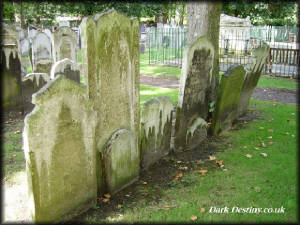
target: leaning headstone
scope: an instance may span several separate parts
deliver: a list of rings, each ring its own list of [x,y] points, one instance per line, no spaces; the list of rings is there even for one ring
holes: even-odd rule
[[[29,208],[31,216],[34,222],[41,223],[57,222],[68,219],[73,216],[88,209],[95,204],[97,194],[96,171],[95,160],[96,162],[94,137],[96,124],[96,115],[93,109],[93,104],[86,99],[86,89],[71,81],[62,76],[58,76],[53,80],[48,82],[45,86],[32,96],[32,101],[35,106],[34,110],[25,117],[25,123],[23,135],[23,144],[26,162],[26,170],[28,181],[28,188]]]
[[[52,63],[52,56],[51,43],[50,39],[46,34],[42,32],[38,32],[34,37],[32,41],[32,62],[33,66],[32,70],[33,72],[50,73],[50,71]]]
[[[53,64],[51,69],[50,78],[53,79],[57,76],[59,75],[63,75],[67,77],[69,79],[74,81],[78,83],[80,83],[80,69],[78,64],[73,62],[72,60],[66,58],[64,59],[59,61]]]
[[[20,44],[21,50],[21,54],[23,57],[27,57],[30,49],[30,42],[28,38],[24,38],[26,39],[21,40]]]
[[[53,34],[53,39],[52,43],[54,54],[54,62],[56,62],[66,58],[73,60],[75,62],[77,62],[77,36],[76,32],[71,29],[70,27],[64,26],[63,27],[59,27]]]
[[[196,41],[185,49],[183,61],[182,74],[180,81],[180,89],[178,105],[176,114],[175,137],[175,144],[174,146],[176,151],[190,149],[196,147],[206,138],[207,133],[206,129],[207,125],[206,119],[209,111],[209,103],[208,96],[212,78],[213,60],[215,51],[211,41],[206,37],[199,37]]]
[[[48,74],[44,73],[29,73],[31,74],[27,74],[22,80],[22,86],[23,98],[23,102],[26,106],[26,111],[31,111],[32,108],[33,110],[34,105],[30,102],[32,102],[32,95],[42,88],[49,80],[49,78]]]
[[[1,89],[3,98],[3,107],[15,106],[22,101],[21,94],[22,96],[21,83],[21,66],[19,50],[19,40],[18,33],[14,26],[10,26],[2,24],[2,28],[1,39],[2,39],[1,46],[1,63],[2,85],[3,85]]]
[[[255,87],[256,87],[264,66],[265,61],[268,56],[270,48],[265,42],[261,47],[254,49],[252,53],[253,55],[252,59],[253,61],[252,63],[248,64],[250,66],[246,66],[246,75],[240,96],[238,107],[238,116],[241,116],[246,113],[249,102]]]
[[[231,128],[233,122],[237,116],[237,109],[240,95],[244,79],[245,79],[245,71],[243,66],[239,65],[232,65],[226,72],[222,77],[221,82],[218,88],[217,98],[216,102],[216,106],[213,113],[212,124],[211,131],[212,129],[212,134],[216,135]]]
[[[134,181],[138,179],[139,171],[140,158],[138,146],[139,132],[139,25],[137,20],[131,20],[112,9],[111,11],[91,17],[84,18],[81,24],[82,46],[83,61],[82,65],[84,78],[88,88],[88,95],[91,100],[95,102],[95,110],[97,110],[99,116],[96,132],[97,147],[100,160],[100,155],[110,155],[107,151],[111,151],[114,156],[109,160],[98,161],[98,173],[106,177],[106,190],[112,193],[123,188]],[[102,180],[98,182],[98,193],[105,191],[105,185]],[[115,170],[123,170],[128,172],[117,175],[106,168],[112,168]],[[117,138],[112,134],[118,134],[119,129],[123,129],[121,137]],[[124,143],[126,147],[117,149],[117,143]],[[104,165],[104,169],[101,171],[100,167]],[[106,146],[114,146],[111,148]]]
[[[141,117],[140,145],[141,159],[141,165],[143,169],[147,169],[153,164],[161,158],[169,153],[170,149],[171,134],[172,122],[172,111],[174,107],[172,102],[169,97],[163,96],[155,99],[151,99],[144,104]]]

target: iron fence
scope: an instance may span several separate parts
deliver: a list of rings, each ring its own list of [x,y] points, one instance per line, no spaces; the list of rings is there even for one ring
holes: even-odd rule
[[[226,71],[231,65],[236,64],[244,65],[245,66],[251,62],[251,51],[261,45],[264,40],[270,47],[269,55],[265,63],[264,74],[293,77],[298,79],[299,73],[298,69],[299,63],[299,57],[298,30],[294,27],[252,27],[247,30],[220,30],[219,45],[219,59],[220,71]],[[151,27],[147,33],[147,51],[149,59],[149,64],[176,66],[181,66],[182,62],[183,52],[186,45],[186,27],[175,27],[161,28]]]

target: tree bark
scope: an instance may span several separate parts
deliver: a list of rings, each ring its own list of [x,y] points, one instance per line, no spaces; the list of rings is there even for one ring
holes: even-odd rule
[[[187,2],[187,20],[188,24],[187,31],[187,45],[189,45],[195,41],[198,37],[202,36],[206,36],[212,40],[215,50],[214,65],[212,73],[213,74],[212,78],[210,95],[209,98],[211,102],[216,100],[216,94],[219,81],[219,37],[220,17],[222,5],[221,2],[193,2]]]

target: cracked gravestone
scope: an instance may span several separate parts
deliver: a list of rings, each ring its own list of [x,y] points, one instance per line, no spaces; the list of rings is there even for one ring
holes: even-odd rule
[[[233,122],[237,116],[237,108],[241,91],[245,76],[245,71],[243,66],[239,65],[232,65],[221,78],[221,82],[218,88],[216,104],[213,114],[212,125],[211,129],[213,134],[216,135],[231,128]]]
[[[241,116],[245,114],[247,110],[249,103],[250,99],[255,88],[261,75],[262,71],[264,67],[265,61],[268,56],[270,48],[266,43],[263,43],[263,45],[253,50],[252,55],[253,53],[252,61],[253,62],[247,65],[250,65],[245,67],[246,71],[246,75],[240,96],[238,107],[238,116]]]
[[[207,122],[205,121],[208,115],[209,105],[208,97],[212,79],[212,75],[214,52],[215,51],[211,41],[206,36],[200,37],[185,49],[183,61],[182,74],[180,81],[180,87],[179,98],[176,115],[175,134],[175,142],[174,146],[176,151],[181,150],[185,150],[193,148],[197,146],[206,138],[207,132]]]
[[[141,165],[143,169],[147,169],[154,163],[164,156],[168,154],[170,150],[171,135],[172,121],[172,111],[174,107],[171,98],[164,96],[153,99],[151,99],[144,104],[143,107],[141,118],[140,143],[141,161]]]

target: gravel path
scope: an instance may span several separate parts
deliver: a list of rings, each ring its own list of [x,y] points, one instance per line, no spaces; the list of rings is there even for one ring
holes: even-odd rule
[[[272,87],[256,87],[252,96],[253,98],[268,101],[277,101],[283,103],[288,103],[297,104],[298,100],[297,99],[297,93],[296,91],[278,88]],[[140,79],[140,83],[142,84],[167,88],[178,89],[179,87],[179,80],[175,80],[159,78],[155,78],[147,76],[141,75]]]

